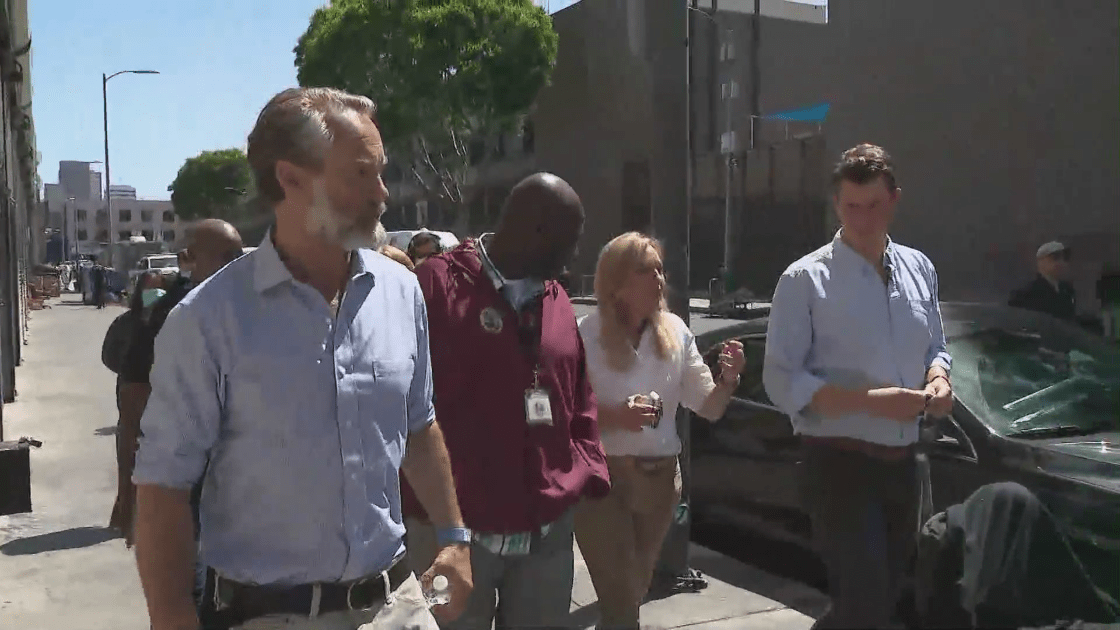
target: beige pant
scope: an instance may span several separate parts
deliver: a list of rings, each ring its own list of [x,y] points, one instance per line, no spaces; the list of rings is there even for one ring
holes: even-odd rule
[[[648,590],[663,541],[671,524],[675,507],[681,497],[681,482],[679,466],[675,457],[651,459],[626,457],[607,457],[612,489],[608,496],[600,500],[584,500],[577,509],[575,517],[575,535],[598,597],[602,628],[637,628],[640,606]]]
[[[427,605],[417,578],[413,575],[394,591],[385,605],[362,611],[347,611],[324,614],[311,619],[304,615],[273,615],[252,620],[241,626],[240,630],[438,630],[438,626]]]

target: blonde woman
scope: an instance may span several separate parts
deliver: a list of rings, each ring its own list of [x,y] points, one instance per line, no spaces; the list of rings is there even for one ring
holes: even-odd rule
[[[590,380],[599,404],[598,421],[613,488],[607,498],[584,501],[576,512],[575,534],[599,598],[602,629],[638,629],[638,609],[649,587],[657,558],[680,496],[680,481],[677,457],[681,448],[674,417],[680,404],[711,420],[721,418],[736,386],[744,364],[742,345],[732,341],[722,349],[717,383],[698,352],[693,335],[680,318],[666,310],[661,246],[652,238],[632,231],[610,241],[599,256],[594,285],[599,308],[580,323]]]

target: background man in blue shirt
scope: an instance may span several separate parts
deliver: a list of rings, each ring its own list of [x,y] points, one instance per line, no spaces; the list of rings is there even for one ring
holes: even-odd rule
[[[844,152],[834,172],[835,204],[842,227],[832,242],[791,265],[779,279],[772,302],[763,377],[770,398],[791,417],[804,445],[805,486],[814,535],[827,569],[832,606],[814,628],[884,628],[890,626],[902,576],[915,547],[919,524],[920,486],[915,450],[921,413],[943,416],[951,412],[950,356],[946,353],[934,266],[923,253],[892,242],[887,233],[900,196],[890,156],[880,147],[864,144]]]
[[[386,240],[380,221],[388,194],[380,176],[387,161],[371,100],[324,87],[282,91],[264,107],[248,140],[248,156],[260,196],[275,210],[275,225],[260,247],[203,282],[170,313],[158,337],[134,478],[137,485],[137,560],[154,630],[198,628],[191,595],[194,548],[188,494],[201,478],[199,557],[209,569],[206,600],[224,627],[282,628],[436,628],[419,583],[405,563],[399,482],[401,469],[432,517],[441,550],[423,580],[442,574],[450,583],[450,602],[434,609],[448,619],[460,614],[472,587],[469,540],[455,497],[447,452],[434,413],[425,306],[415,275],[374,250]]]

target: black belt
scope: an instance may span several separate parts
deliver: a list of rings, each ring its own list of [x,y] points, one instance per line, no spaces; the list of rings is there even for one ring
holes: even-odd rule
[[[213,569],[208,569],[205,604],[217,627],[236,627],[250,620],[270,615],[285,614],[312,615],[315,596],[318,589],[319,604],[317,614],[322,614],[350,610],[366,610],[384,604],[388,595],[395,590],[413,574],[403,558],[383,573],[376,573],[353,581],[281,586],[264,586],[240,583],[218,576]],[[388,593],[386,589],[386,579],[382,576],[388,576]]]

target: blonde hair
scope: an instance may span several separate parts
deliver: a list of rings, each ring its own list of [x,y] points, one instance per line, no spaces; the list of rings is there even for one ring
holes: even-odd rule
[[[600,332],[599,343],[605,352],[608,366],[614,371],[623,372],[628,371],[634,363],[634,356],[626,325],[626,307],[617,296],[620,289],[629,281],[632,274],[639,269],[650,252],[655,253],[659,258],[663,258],[663,249],[657,240],[637,232],[628,232],[613,239],[601,251],[597,265],[594,286],[600,320]],[[648,321],[653,333],[657,357],[667,361],[676,354],[680,346],[677,335],[667,314],[665,295],[661,293],[659,309]]]

